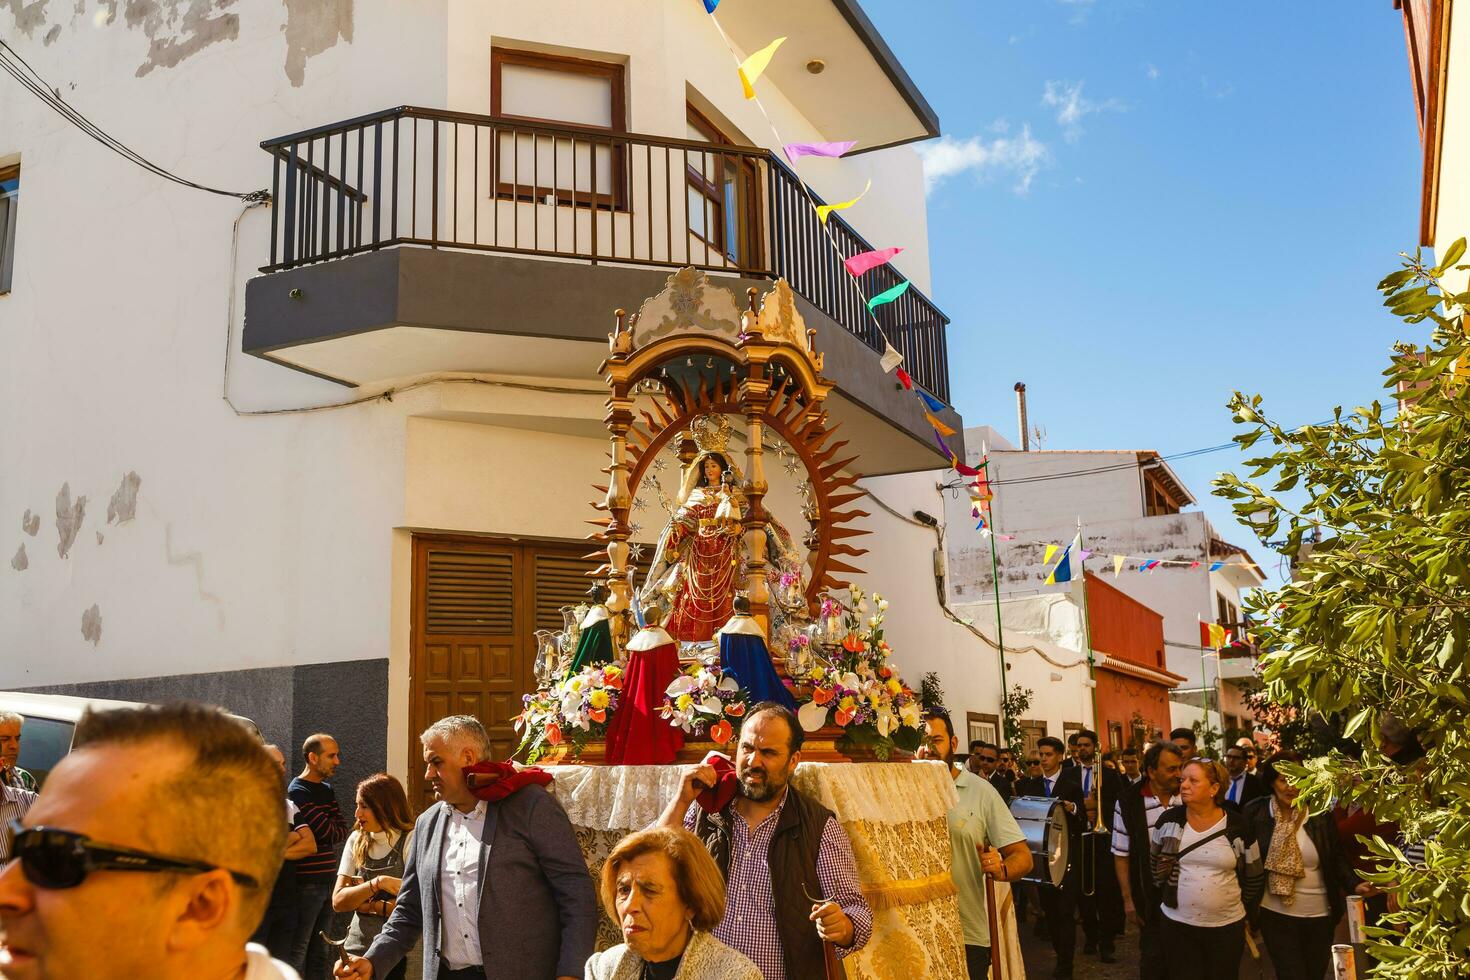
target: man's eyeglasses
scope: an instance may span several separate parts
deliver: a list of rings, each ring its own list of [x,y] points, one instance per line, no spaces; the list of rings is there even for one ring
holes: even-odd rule
[[[1040,760],[1028,760],[1026,764],[1028,768],[1035,767],[1040,767]]]
[[[16,819],[8,825],[13,836],[12,857],[20,862],[25,877],[34,885],[53,890],[76,888],[94,871],[125,871],[158,873],[203,872],[226,870],[237,883],[250,888],[258,887],[259,883],[251,876],[206,862],[161,856],[129,848],[100,844],[81,834],[49,827],[23,828]]]
[[[993,764],[998,763],[998,759],[994,756],[979,755],[978,758],[980,762]]]

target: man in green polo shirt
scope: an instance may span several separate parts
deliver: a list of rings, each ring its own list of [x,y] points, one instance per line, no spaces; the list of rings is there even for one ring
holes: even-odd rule
[[[1015,881],[1031,871],[1032,857],[1019,826],[996,789],[987,781],[954,763],[958,744],[948,712],[933,710],[926,715],[926,740],[920,751],[926,758],[942,760],[949,768],[960,801],[947,815],[952,848],[952,873],[957,889],[970,980],[986,980],[991,960],[991,941],[986,904],[984,875],[1000,881]]]

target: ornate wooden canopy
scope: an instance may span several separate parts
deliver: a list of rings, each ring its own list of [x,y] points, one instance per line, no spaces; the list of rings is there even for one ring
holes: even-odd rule
[[[765,496],[769,489],[764,467],[764,435],[767,429],[784,439],[806,470],[811,489],[806,545],[809,551],[806,596],[811,605],[821,590],[840,588],[862,571],[847,561],[867,553],[847,542],[869,531],[851,524],[869,513],[847,507],[864,496],[850,467],[858,456],[838,457],[848,442],[831,440],[838,426],[828,427],[825,401],[833,384],[822,377],[823,355],[815,350],[815,330],[806,329],[789,284],[778,279],[764,295],[750,287],[744,310],[734,292],[711,281],[704,273],[689,267],[672,275],[663,291],[648,300],[630,317],[618,309],[608,357],[600,367],[610,389],[605,420],[610,436],[609,484],[595,487],[605,496],[592,505],[608,515],[592,522],[599,529],[588,537],[604,544],[606,561],[592,575],[607,582],[614,595],[607,605],[614,614],[627,610],[631,597],[627,576],[632,502],[655,456],[675,439],[688,440],[690,427],[700,415],[721,414],[743,417],[747,426],[743,491],[749,504],[744,541],[747,556],[745,588],[754,614],[765,621],[768,600]],[[649,409],[637,408],[639,395],[646,396]]]

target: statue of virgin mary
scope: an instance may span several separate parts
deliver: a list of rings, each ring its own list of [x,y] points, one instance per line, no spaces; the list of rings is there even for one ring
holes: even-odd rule
[[[727,416],[704,416],[692,426],[699,452],[684,470],[673,516],[662,533],[642,594],[646,601],[661,593],[670,606],[665,629],[678,641],[709,641],[731,616],[734,593],[741,584],[742,538],[748,506],[739,488],[741,476],[727,450],[731,424]]]

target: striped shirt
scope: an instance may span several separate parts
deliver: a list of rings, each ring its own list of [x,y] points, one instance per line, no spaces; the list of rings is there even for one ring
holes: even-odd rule
[[[772,839],[788,796],[784,795],[780,805],[753,830],[732,810],[726,916],[712,934],[718,939],[753,960],[766,980],[788,980],[775,913],[768,859]],[[851,946],[834,948],[839,959],[865,946],[872,933],[873,914],[860,889],[851,842],[836,819],[829,819],[822,830],[817,861],[817,874],[822,897],[837,903],[854,925],[854,938]],[[698,811],[696,802],[685,815],[685,829],[694,830]]]
[[[1128,857],[1130,853],[1130,839],[1122,811],[1122,800],[1115,803],[1111,845],[1111,851],[1115,856]],[[1152,831],[1161,813],[1170,806],[1178,805],[1183,801],[1177,794],[1166,803],[1161,802],[1153,792],[1151,785],[1145,785],[1142,789],[1142,796],[1145,806],[1145,818],[1148,829]]]
[[[23,818],[36,799],[36,793],[0,784],[0,866],[9,861],[11,857],[12,834],[10,828],[11,821],[17,821]]]
[[[300,858],[296,863],[296,881],[302,885],[329,885],[335,881],[338,864],[336,848],[346,840],[349,830],[330,784],[324,781],[314,782],[297,777],[290,782],[287,798],[298,806],[300,819],[311,828],[318,847],[317,853]]]

